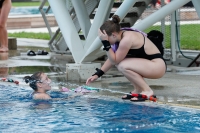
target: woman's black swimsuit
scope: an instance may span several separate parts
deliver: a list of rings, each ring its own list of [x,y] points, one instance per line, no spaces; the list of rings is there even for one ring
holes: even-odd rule
[[[3,2],[6,0],[0,0],[0,8],[2,8],[3,4]]]
[[[145,42],[145,36],[142,34],[144,38],[144,43],[142,47],[138,49],[130,49],[127,54],[126,57],[127,58],[142,58],[146,59],[151,60],[158,58],[159,58],[163,59],[163,60],[165,63],[166,66],[166,63],[163,57],[161,54],[162,53],[151,54],[153,55],[147,55],[144,48]],[[123,37],[123,33],[124,33],[123,31],[122,35]]]

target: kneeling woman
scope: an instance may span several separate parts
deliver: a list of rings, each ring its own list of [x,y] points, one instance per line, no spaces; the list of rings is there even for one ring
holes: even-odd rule
[[[86,84],[88,84],[104,74],[106,72],[114,65],[118,68],[118,69],[131,83],[134,87],[134,90],[128,95],[123,96],[122,99],[129,99],[132,101],[143,101],[152,97],[154,94],[151,88],[147,84],[143,78],[149,78],[154,79],[161,78],[165,73],[166,69],[166,65],[164,60],[159,50],[153,42],[148,39],[144,33],[137,31],[129,31],[120,29],[120,18],[116,15],[114,15],[111,20],[106,21],[100,28],[99,33],[99,37],[102,42],[104,46],[104,50],[106,51],[108,58],[104,64],[101,69],[97,69],[97,71],[94,75],[87,79]],[[119,43],[114,51],[111,47],[118,42]]]
[[[49,79],[45,73],[41,72],[37,72],[31,76],[25,76],[24,79],[26,83],[29,83],[29,85],[34,91],[31,95],[33,99],[45,99],[43,100],[47,99],[46,100],[51,99],[51,98],[46,92],[50,90],[51,90],[51,85],[50,87],[51,79]]]

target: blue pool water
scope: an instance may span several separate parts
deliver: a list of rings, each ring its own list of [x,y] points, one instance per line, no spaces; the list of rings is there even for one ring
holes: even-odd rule
[[[39,10],[39,7],[13,7],[15,8],[11,8],[9,16],[10,15],[36,15],[41,14]],[[52,10],[50,9],[48,13],[48,14],[52,14]],[[47,7],[44,7],[44,13],[47,9]]]
[[[155,103],[133,103],[129,101],[124,101],[118,98],[111,98],[107,97],[101,98],[96,94],[95,98],[91,92],[91,94],[74,97],[76,98],[48,101],[35,101],[29,98],[29,94],[33,91],[29,87],[25,87],[13,85],[4,85],[0,83],[0,132],[27,132],[31,133],[40,132],[50,132],[52,133],[65,132],[125,132],[140,133],[144,132],[155,133],[180,133],[185,132],[196,133],[200,132],[200,111],[198,110],[160,105]],[[72,93],[69,94],[65,92],[51,91],[50,94],[53,98],[65,98],[75,95]]]

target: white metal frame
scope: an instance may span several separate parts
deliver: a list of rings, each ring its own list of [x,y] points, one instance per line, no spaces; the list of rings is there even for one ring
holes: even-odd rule
[[[90,46],[86,52],[81,60],[81,62],[85,62],[94,60],[96,58],[90,58],[95,56],[93,55],[98,52],[97,51],[101,48],[102,45],[101,42],[97,36],[96,39],[92,42],[94,43],[87,43],[89,46],[90,44]],[[132,6],[133,8],[133,5],[137,2],[141,0],[125,0],[120,7],[119,7],[115,13],[116,14],[120,17],[121,21],[124,18],[129,11]],[[104,6],[100,7],[102,5],[99,5],[100,10],[98,10],[97,15],[103,13],[103,15],[105,11],[107,12],[105,13],[110,13],[110,10],[105,10],[104,10],[105,8]],[[101,0],[100,4],[104,2],[104,1],[108,1],[106,0]],[[100,27],[100,25],[96,28],[96,29]],[[104,22],[100,23],[98,24],[102,24]],[[97,30],[95,31],[96,33],[97,35]],[[113,0],[109,0],[111,1]],[[112,4],[111,2],[110,4]],[[102,9],[103,11],[101,11]],[[100,16],[102,15],[98,15]]]
[[[71,17],[67,9],[66,4],[66,0],[48,0],[50,4],[64,38],[73,56],[76,63],[90,62],[106,53],[100,49],[102,45],[97,35],[97,31],[100,26],[108,17],[112,7],[114,0],[100,0],[99,6],[92,24],[91,23],[84,4],[83,0],[72,0],[73,5],[83,33],[86,38],[85,42],[80,40],[79,36],[74,25]],[[132,26],[132,27],[143,31],[144,30],[152,25],[157,22],[160,21],[168,15],[172,15],[171,30],[171,42],[172,60],[176,62],[176,46],[175,48],[176,42],[175,28],[174,12],[181,7],[187,3],[191,1],[191,0],[171,0],[173,1],[164,6],[160,9],[147,17],[138,23]],[[129,10],[136,2],[141,1],[147,1],[145,0],[125,0],[115,13],[121,18],[121,20],[125,17]],[[200,0],[192,0],[192,1],[197,12],[200,17]]]
[[[77,32],[76,28],[68,11],[68,8],[66,6],[66,0],[61,0],[57,1],[53,0],[48,0],[50,4],[56,19],[61,31],[64,38],[70,50],[75,61],[75,63],[78,63],[80,59],[80,57],[84,54],[83,45],[82,41],[80,40],[79,35]]]

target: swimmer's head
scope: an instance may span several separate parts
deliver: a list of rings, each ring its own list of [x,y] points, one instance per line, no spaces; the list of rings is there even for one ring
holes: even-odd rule
[[[46,91],[50,90],[51,89],[50,82],[51,84],[51,79],[49,79],[45,73],[41,72],[37,72],[35,73],[31,76],[26,76],[23,78],[26,83],[29,83],[29,85],[33,90],[38,91],[38,89],[42,89]]]
[[[116,15],[112,16],[112,19],[110,20],[105,21],[104,23],[100,28],[100,29],[103,33],[103,30],[105,30],[108,36],[111,36],[113,32],[118,32],[116,33],[120,32],[120,29],[121,27],[119,23],[120,21],[120,19],[118,15]]]

